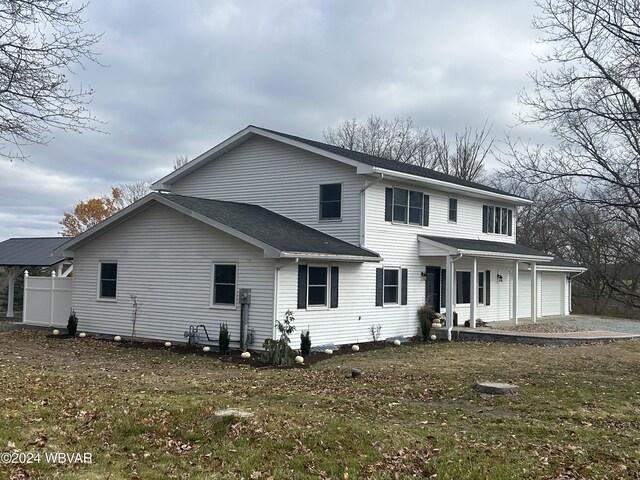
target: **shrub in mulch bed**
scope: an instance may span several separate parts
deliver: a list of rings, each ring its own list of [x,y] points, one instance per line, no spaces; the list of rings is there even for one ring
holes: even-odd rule
[[[202,350],[205,345],[174,344],[170,347],[166,347],[163,342],[137,340],[133,342],[125,338],[120,342],[112,342],[120,348],[135,348],[153,350],[163,350],[181,354],[193,354],[215,358],[225,363],[252,366],[258,368],[306,368],[311,365],[335,356],[348,355],[358,355],[359,353],[387,348],[397,348],[391,342],[383,341],[358,343],[361,351],[357,352],[351,351],[352,344],[341,345],[330,355],[320,352],[311,352],[304,359],[304,364],[275,367],[260,360],[260,352],[252,350],[250,359],[241,358],[242,351],[238,349],[230,349],[228,354],[222,354],[216,351],[217,347],[211,347],[212,351],[206,352]],[[424,344],[418,336],[405,339],[401,345],[405,346]],[[63,338],[62,334],[58,336],[47,335],[51,338]],[[112,341],[109,339],[103,338],[103,340]],[[74,338],[68,336],[64,338]]]

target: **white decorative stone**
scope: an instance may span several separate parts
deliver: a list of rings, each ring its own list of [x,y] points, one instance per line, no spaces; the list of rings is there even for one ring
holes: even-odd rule
[[[172,345],[172,343],[167,341],[167,342],[164,343],[165,347],[171,347]]]
[[[220,410],[215,412],[214,415],[221,418],[225,417],[229,417],[248,418],[253,417],[254,414],[250,412],[232,408],[228,408],[230,409]],[[243,353],[248,353],[247,351]]]
[[[333,350],[331,349],[325,349],[324,352],[325,354],[329,355],[333,354]]]
[[[434,341],[438,338],[437,337],[435,334],[432,334],[430,337],[431,340]]]
[[[359,345],[355,345],[355,343],[352,347],[352,349],[354,352],[358,352],[360,349]]]
[[[84,338],[86,337],[86,333],[85,332],[81,332],[80,334],[79,332],[79,336],[80,338]]]
[[[203,352],[208,353],[206,352],[210,352],[210,350],[211,350],[209,346],[205,346],[204,348],[203,346]]]
[[[248,352],[244,352],[241,354],[241,358],[244,359],[249,359],[251,356],[250,352],[246,351]]]
[[[54,336],[58,336],[60,334],[59,330],[55,329],[52,332],[52,333]]]
[[[474,387],[475,392],[497,395],[495,394],[515,394],[520,388],[516,385],[503,383],[487,382],[477,383]]]
[[[401,341],[399,339],[395,339],[397,340],[393,340],[395,341],[393,342],[395,346],[399,346],[401,345]]]
[[[303,364],[304,362],[304,358],[301,356],[296,356],[295,358],[295,362],[299,364]]]
[[[121,337],[117,335],[118,336],[116,336],[112,339],[116,342],[120,342],[122,339]]]

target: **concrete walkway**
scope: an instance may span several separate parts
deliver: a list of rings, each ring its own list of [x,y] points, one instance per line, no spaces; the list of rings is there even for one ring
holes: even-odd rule
[[[514,326],[512,322],[492,322],[489,326],[476,328],[454,327],[452,334],[453,340],[470,340],[549,345],[561,345],[629,339],[640,339],[640,320],[605,318],[596,316],[580,315],[545,317],[538,319],[535,328],[529,318],[519,319],[518,324],[525,331],[511,330]]]

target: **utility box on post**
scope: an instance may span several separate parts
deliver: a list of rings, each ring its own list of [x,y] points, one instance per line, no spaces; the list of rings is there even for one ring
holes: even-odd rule
[[[240,304],[243,305],[250,305],[251,303],[251,289],[239,289],[239,296]]]
[[[240,332],[240,347],[242,351],[246,351],[247,349],[248,316],[249,306],[251,303],[251,289],[241,288],[243,289],[239,289],[239,299],[241,307]]]

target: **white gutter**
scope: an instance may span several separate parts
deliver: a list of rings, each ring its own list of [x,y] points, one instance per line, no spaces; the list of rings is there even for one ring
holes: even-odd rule
[[[360,191],[360,204],[361,208],[360,217],[360,226],[359,224],[360,232],[359,238],[360,240],[358,245],[362,247],[365,243],[365,231],[366,223],[365,218],[366,212],[365,191],[371,187],[382,181],[384,177],[384,173],[380,173],[378,178],[368,184],[365,183],[365,185]]]
[[[295,265],[299,262],[299,258],[296,258],[291,262],[280,265],[276,265],[274,272],[274,302],[273,311],[272,334],[272,339],[276,339],[276,323],[278,311],[279,279],[279,274],[280,270],[291,265]]]
[[[588,270],[584,268],[584,270],[580,272],[573,276],[569,275],[569,313],[573,312],[572,311],[572,284],[573,278],[575,278],[583,274]]]
[[[451,315],[449,316],[449,307],[447,304],[447,339],[450,343],[452,340],[453,318],[453,292],[451,288],[447,288],[447,293],[451,298]],[[453,285],[456,281],[453,278],[452,272],[447,272],[447,278]],[[451,258],[451,265],[462,258],[463,254],[461,252],[457,258]]]
[[[492,192],[473,187],[466,186],[440,180],[432,179],[416,175],[385,169],[378,167],[373,167],[373,172],[381,174],[385,174],[389,176],[423,184],[429,184],[442,190],[459,192],[472,197],[483,198],[493,198],[502,200],[509,203],[520,205],[532,205],[533,201],[526,199],[509,195]]]
[[[383,260],[383,258],[378,256],[374,257],[368,256],[346,255],[312,253],[299,252],[281,252],[277,258],[295,258],[309,260],[328,261],[351,262],[379,262]]]

